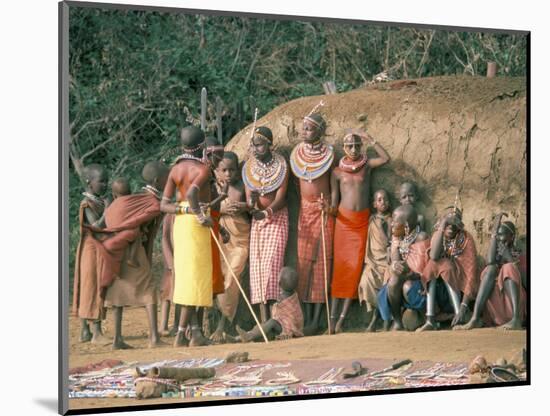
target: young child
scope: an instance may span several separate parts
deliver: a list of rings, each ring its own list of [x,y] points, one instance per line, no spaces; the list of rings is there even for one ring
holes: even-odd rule
[[[388,330],[392,318],[394,323],[391,330],[403,330],[402,313],[402,307],[417,310],[424,309],[426,300],[422,293],[421,273],[426,266],[428,257],[427,253],[430,246],[429,236],[419,228],[417,222],[418,214],[412,205],[402,205],[395,209],[392,215],[391,264],[388,271],[386,284],[378,291],[378,307],[384,323],[384,329]]]
[[[102,166],[95,164],[85,167],[84,176],[86,183],[86,189],[83,193],[84,197],[80,204],[79,212],[80,240],[77,249],[75,260],[73,300],[73,309],[75,313],[81,320],[81,327],[80,342],[93,341],[91,343],[108,344],[109,340],[103,336],[101,328],[101,321],[105,316],[100,287],[101,276],[99,263],[101,252],[98,242],[88,226],[92,226],[99,229],[105,227],[104,211],[109,202],[102,197],[106,189],[107,183],[107,173]],[[91,332],[89,323],[94,323]]]
[[[364,263],[365,263],[358,290],[359,302],[365,302],[367,313],[371,313],[371,319],[366,331],[371,332],[375,331],[379,315],[377,307],[377,296],[378,292],[385,282],[385,276],[389,266],[388,249],[390,245],[391,223],[391,210],[389,197],[387,192],[383,189],[379,189],[374,194],[373,208],[375,209],[375,214],[370,217],[368,231]]]
[[[303,336],[304,321],[299,299],[296,290],[298,282],[298,276],[296,271],[289,267],[283,267],[280,272],[279,277],[280,294],[279,299],[273,306],[271,318],[261,325],[263,330],[266,334],[272,333],[276,335],[276,339],[280,340]],[[258,326],[247,332],[243,330],[237,324],[236,328],[239,336],[233,339],[236,341],[247,342],[261,339],[262,335]]]
[[[221,202],[220,213],[220,226],[230,234],[230,240],[222,245],[223,252],[228,260],[235,275],[240,279],[248,260],[250,233],[250,221],[244,185],[238,174],[238,156],[233,152],[225,152],[217,170],[218,181],[223,184],[227,184],[227,198]],[[240,294],[238,287],[231,274],[226,263],[222,262],[221,266],[224,278],[225,291],[217,296],[217,305],[221,313],[221,317],[217,327],[210,338],[216,343],[223,342],[227,322],[233,326],[235,316],[239,302]]]
[[[519,262],[520,253],[514,247],[516,231],[514,224],[510,222],[501,222],[503,216],[508,214],[502,213],[496,217],[487,258],[487,265],[481,274],[481,281],[474,308],[472,317],[467,324],[452,328],[459,330],[463,329],[467,330],[483,326],[481,318],[482,313],[485,309],[484,321],[491,325],[500,325],[500,329],[509,330],[522,329],[522,322],[526,314],[526,294],[522,283]]]
[[[111,187],[113,201],[122,196],[126,196],[131,194],[131,190],[129,182],[126,178],[119,177],[112,182]],[[133,267],[139,267],[139,263],[137,259],[137,254],[138,244],[136,239],[135,239],[129,243],[127,255],[127,264]],[[130,232],[132,234],[136,234],[135,230]]]
[[[404,182],[400,188],[399,195],[400,203],[403,205],[412,205],[418,211],[417,203],[418,201],[418,190],[415,184],[410,182]],[[417,225],[419,226],[421,231],[425,231],[425,220],[422,214],[418,213]]]

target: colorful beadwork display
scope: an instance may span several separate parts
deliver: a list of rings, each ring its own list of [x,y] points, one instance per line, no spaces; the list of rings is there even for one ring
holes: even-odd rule
[[[249,158],[244,165],[242,169],[242,177],[246,187],[263,195],[276,191],[283,183],[287,174],[287,166],[286,162],[282,156],[274,152],[273,151],[271,161],[265,164],[253,157]]]
[[[290,155],[290,165],[294,175],[301,179],[310,182],[318,178],[328,171],[332,165],[334,160],[334,149],[332,145],[321,142],[316,144],[302,143],[295,146]]]

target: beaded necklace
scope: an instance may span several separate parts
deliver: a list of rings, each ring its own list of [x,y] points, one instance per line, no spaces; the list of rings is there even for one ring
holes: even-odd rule
[[[83,192],[82,195],[89,199],[95,204],[102,208],[106,205],[105,204],[103,200],[95,195],[89,192]]]
[[[146,191],[150,193],[160,200],[162,196],[162,193],[156,188],[150,185],[146,185],[142,187],[142,190]]]
[[[180,155],[179,155],[174,162],[174,165],[181,161],[182,160],[193,160],[201,163],[205,163],[205,158],[203,157],[199,157],[195,156],[191,153],[184,153]]]
[[[249,158],[242,168],[242,173],[243,181],[249,189],[259,192],[261,196],[272,192],[278,189],[283,183],[287,173],[287,167],[286,162],[282,156],[276,153],[272,153],[272,158],[268,163],[263,163],[254,157]]]
[[[399,242],[399,251],[403,260],[407,258],[409,253],[410,247],[415,241],[420,231],[420,227],[418,224],[415,229],[408,235],[403,238],[404,239]]]
[[[445,252],[448,257],[458,257],[463,253],[465,246],[466,239],[465,234],[463,230],[459,230],[455,238],[449,240],[443,235],[443,245]]]
[[[360,170],[367,163],[368,159],[365,155],[361,155],[361,157],[355,161],[350,159],[347,155],[340,159],[339,168],[344,171],[350,173],[354,173]]]
[[[319,141],[318,143],[308,144],[310,143],[299,143],[292,151],[290,157],[290,164],[294,175],[301,179],[306,180],[309,182],[321,176],[331,168],[334,158],[334,151],[333,146]]]

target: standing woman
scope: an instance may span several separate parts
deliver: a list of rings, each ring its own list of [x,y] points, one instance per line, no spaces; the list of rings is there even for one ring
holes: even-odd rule
[[[251,143],[252,155],[243,166],[242,175],[246,190],[247,203],[252,215],[252,222],[250,238],[250,288],[252,304],[260,304],[261,320],[265,323],[269,318],[269,311],[267,306],[271,306],[279,295],[278,276],[283,266],[286,246],[288,238],[288,213],[286,197],[288,184],[288,169],[286,161],[280,154],[272,152],[273,136],[271,130],[264,126],[254,128]]]

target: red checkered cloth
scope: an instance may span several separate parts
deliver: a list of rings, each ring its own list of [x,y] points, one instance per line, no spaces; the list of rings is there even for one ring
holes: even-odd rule
[[[322,227],[322,214],[317,202],[311,202],[302,198],[298,226],[297,270],[299,278],[298,285],[298,294],[301,301],[309,303],[325,303],[325,278],[323,250],[321,227]],[[326,222],[325,230],[326,265],[327,281],[327,287],[330,287],[330,280],[332,265],[332,261],[334,226],[334,217],[330,215],[325,215]]]
[[[477,262],[477,253],[474,241],[472,237],[468,232],[464,231],[465,239],[462,253],[455,257],[443,257],[436,261],[430,259],[422,274],[422,281],[425,287],[428,281],[442,277],[455,291],[460,291],[471,299],[475,298],[479,285],[479,278]],[[432,235],[432,245],[437,234]]]
[[[510,279],[517,284],[519,293],[519,315],[522,322],[526,316],[526,292],[522,284],[520,271],[518,267],[518,263],[507,263],[498,266],[499,268],[496,284],[490,296],[487,301],[484,313],[484,320],[487,325],[502,325],[510,321],[513,317],[513,310],[511,301],[506,292],[505,293],[504,283],[506,279]],[[486,266],[481,275],[483,277],[488,270]]]
[[[289,335],[293,337],[300,337],[304,335],[303,332],[304,322],[303,315],[298,295],[295,291],[294,294],[287,298],[281,300],[273,305],[272,310],[272,319],[276,320],[281,325],[282,329],[281,335]]]
[[[251,303],[255,304],[277,299],[279,292],[279,273],[283,266],[286,246],[288,238],[288,209],[285,207],[275,212],[270,218],[259,220],[253,219],[251,228],[250,241],[250,281]]]

